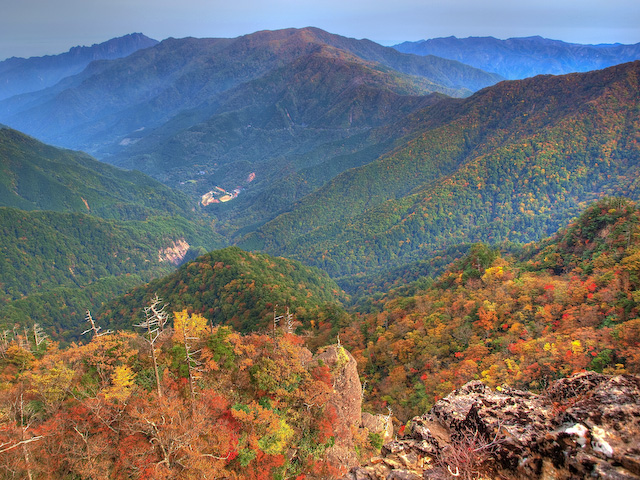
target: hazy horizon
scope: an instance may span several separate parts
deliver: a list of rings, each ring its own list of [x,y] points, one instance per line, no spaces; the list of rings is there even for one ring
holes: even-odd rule
[[[516,3],[505,0],[496,0],[480,3],[469,0],[402,0],[392,3],[373,0],[354,0],[349,2],[329,0],[321,5],[314,2],[240,0],[232,3],[206,0],[187,0],[178,4],[169,0],[95,0],[88,2],[76,0],[25,0],[4,5],[0,25],[0,60],[12,57],[29,57],[64,53],[74,46],[88,46],[138,31],[159,41],[169,37],[235,37],[259,31],[312,26],[347,37],[366,38],[384,45],[441,37],[491,36],[502,39],[537,35],[570,43],[591,44],[615,43],[632,44],[640,42],[640,3],[636,0],[612,0],[606,3],[593,0],[525,0]]]

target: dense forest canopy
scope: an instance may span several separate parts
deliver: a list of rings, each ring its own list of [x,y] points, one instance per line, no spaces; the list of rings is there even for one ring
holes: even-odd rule
[[[474,245],[462,259],[452,264],[432,285],[405,293],[392,291],[368,303],[371,312],[356,316],[343,335],[344,342],[353,353],[370,388],[369,404],[378,408],[389,403],[400,418],[405,420],[428,409],[438,399],[470,380],[479,379],[494,387],[505,384],[539,391],[552,380],[586,369],[609,373],[640,372],[639,266],[637,259],[640,248],[639,212],[635,203],[619,198],[608,198],[591,205],[576,221],[548,240],[529,245],[517,255],[502,255],[498,249],[481,244]]]
[[[129,297],[123,306],[136,304],[142,317],[125,308],[116,324],[125,329],[114,332],[101,329],[107,325],[87,314],[85,343],[62,348],[37,325],[4,333],[0,340],[2,427],[0,431],[0,468],[5,478],[43,477],[50,478],[203,478],[223,474],[228,478],[329,478],[340,473],[324,456],[336,442],[336,414],[329,400],[336,371],[313,357],[304,344],[333,343],[352,352],[364,383],[365,409],[381,412],[387,408],[399,426],[469,380],[480,379],[494,388],[504,384],[538,390],[551,381],[585,369],[608,373],[640,373],[640,296],[640,212],[635,203],[621,198],[606,198],[590,206],[577,220],[551,238],[509,253],[478,243],[432,282],[417,281],[415,285],[370,298],[367,312],[350,311],[330,318],[320,309],[293,307],[277,322],[269,304],[249,308],[249,284],[275,290],[274,278],[285,288],[276,301],[294,300],[291,283],[311,298],[332,283],[324,276],[295,262],[229,249],[211,253],[181,268],[178,272]],[[199,302],[199,290],[186,294],[200,274],[211,278],[204,287],[224,290],[238,302],[227,319],[204,318],[199,307],[169,306],[155,297],[144,297],[149,291],[182,292],[184,304]],[[358,452],[366,458],[380,447],[380,436],[362,429],[355,439]],[[241,335],[229,324],[261,331]],[[335,291],[310,302],[335,300]],[[245,311],[255,324],[238,322]]]
[[[441,101],[415,115],[423,127],[419,134],[372,162],[338,175],[324,187],[300,200],[291,209],[246,235],[239,245],[293,258],[322,268],[335,278],[395,267],[428,257],[440,249],[464,243],[530,242],[552,234],[604,194],[638,199],[640,110],[639,61],[585,74],[536,77],[520,81],[503,82],[483,90],[464,100],[452,99]]]

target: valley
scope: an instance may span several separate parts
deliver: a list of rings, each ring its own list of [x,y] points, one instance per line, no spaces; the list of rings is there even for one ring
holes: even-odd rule
[[[583,405],[602,392],[599,385],[620,385],[614,401],[625,412],[636,412],[640,369],[640,57],[635,45],[577,45],[542,39],[443,38],[388,47],[310,27],[256,32],[234,38],[171,38],[158,42],[138,33],[56,56],[0,62],[0,165],[0,478],[276,478],[284,480],[347,478],[451,478],[459,438],[481,442],[496,455],[468,460],[464,478],[540,478],[553,470],[560,477],[571,470],[606,479],[612,470],[636,479],[640,469],[628,433]],[[475,405],[464,419],[450,420],[448,407],[467,400],[517,404],[536,430],[536,437],[507,414]],[[549,461],[556,446],[589,459]],[[526,450],[533,461],[514,464],[509,444]],[[498,74],[478,61],[493,54]],[[580,447],[580,421],[592,439]],[[20,80],[22,74],[40,76],[42,84]]]

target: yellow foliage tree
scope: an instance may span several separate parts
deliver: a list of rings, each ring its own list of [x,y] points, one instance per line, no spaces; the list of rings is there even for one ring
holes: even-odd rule
[[[179,312],[174,312],[174,341],[182,342],[185,335],[185,328],[187,337],[201,337],[202,334],[208,330],[208,322],[206,318],[198,314],[189,315],[186,309]]]
[[[70,389],[72,380],[74,376],[74,371],[69,368],[62,362],[56,362],[54,365],[50,366],[42,373],[31,373],[30,375],[34,393],[38,393],[47,409],[55,410],[64,399]]]
[[[68,352],[68,357],[71,362],[76,362],[81,361],[95,370],[99,378],[99,389],[109,389],[113,379],[115,370],[120,365],[127,364],[138,352],[131,346],[135,336],[132,332],[119,332],[115,333],[96,336],[87,344],[79,346],[73,349]]]
[[[110,400],[115,400],[121,402],[125,402],[131,393],[135,378],[135,374],[129,366],[121,365],[116,367],[111,376],[111,385],[105,393],[105,399]]]
[[[244,442],[245,446],[254,450],[258,448],[268,455],[277,455],[283,453],[288,445],[294,434],[293,430],[284,419],[280,418],[274,411],[264,408],[255,401],[247,405],[239,405],[232,408],[231,413],[235,419],[244,424],[251,427],[251,434],[241,442],[241,447]]]

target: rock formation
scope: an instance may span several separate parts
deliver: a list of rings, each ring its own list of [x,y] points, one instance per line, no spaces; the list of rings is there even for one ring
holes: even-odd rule
[[[504,387],[494,391],[478,381],[470,382],[437,403],[429,413],[411,420],[405,437],[385,444],[380,455],[365,466],[353,468],[344,480],[404,480],[461,478],[560,479],[598,478],[610,480],[640,479],[640,376],[624,375],[613,377],[592,372],[584,372],[555,382],[541,395]]]
[[[315,355],[314,360],[329,367],[333,381],[333,393],[328,402],[328,408],[335,412],[336,419],[333,425],[335,436],[335,444],[326,451],[326,460],[340,470],[345,471],[359,463],[355,451],[354,427],[357,428],[361,423],[362,389],[357,369],[357,363],[351,354],[340,345],[332,345]]]
[[[362,413],[362,420],[361,427],[369,433],[378,434],[385,444],[393,440],[393,425],[391,417],[391,413],[387,416],[379,414],[375,415],[368,413]]]
[[[183,237],[172,242],[170,245],[165,248],[158,251],[158,262],[167,262],[172,264],[176,266],[180,265],[188,251],[190,246]]]

